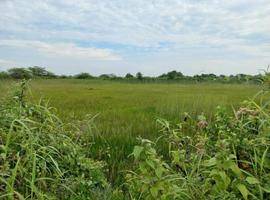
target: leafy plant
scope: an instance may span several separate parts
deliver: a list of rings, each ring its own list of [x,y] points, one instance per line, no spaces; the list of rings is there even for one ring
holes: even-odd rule
[[[80,134],[79,129],[64,123],[53,114],[52,110],[42,99],[38,104],[31,103],[25,98],[27,86],[26,82],[22,82],[19,88],[12,97],[1,103],[0,108],[0,197],[10,199],[61,199],[74,198],[84,192],[83,196],[88,198],[93,194],[97,194],[94,191],[105,189],[108,185],[103,172],[104,163],[96,161],[86,156],[83,149],[79,143],[73,143]]]
[[[169,158],[166,162],[161,160],[154,148],[154,143],[147,140],[142,140],[141,146],[134,147],[133,155],[137,164],[137,170],[130,172],[127,182],[133,198],[134,194],[140,194],[139,198],[146,199],[189,199],[270,199],[270,155],[269,151],[270,143],[270,111],[267,101],[265,104],[265,94],[261,93],[253,99],[248,101],[244,101],[240,108],[231,112],[219,106],[213,119],[210,121],[202,114],[195,120],[186,113],[184,121],[172,127],[168,121],[159,119],[158,121],[161,126],[162,135],[158,140],[167,143],[169,154]],[[166,190],[173,187],[173,191]],[[136,200],[139,196],[134,195]]]

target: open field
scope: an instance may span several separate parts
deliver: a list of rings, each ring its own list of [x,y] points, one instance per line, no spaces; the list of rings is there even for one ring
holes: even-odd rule
[[[13,89],[14,81],[0,81],[1,100],[0,109],[0,198],[5,197],[9,199],[98,199],[102,200],[151,199],[184,199],[188,200],[205,199],[261,199],[270,199],[269,177],[270,161],[269,147],[270,112],[267,92],[258,94],[257,98],[251,99],[262,87],[267,88],[267,78],[263,86],[244,84],[233,85],[221,84],[210,84],[120,83],[115,81],[60,79],[43,80],[39,79],[30,82],[31,91],[26,89],[27,84],[23,82]],[[48,101],[53,108],[46,106]],[[44,101],[39,101],[41,97]]]
[[[89,80],[33,80],[30,87],[35,101],[42,97],[50,101],[50,105],[57,109],[57,114],[64,120],[84,119],[85,115],[98,115],[94,120],[98,132],[103,135],[112,136],[118,136],[122,135],[135,137],[140,135],[148,138],[156,135],[156,127],[155,118],[163,118],[175,122],[181,120],[184,112],[187,112],[193,116],[203,113],[210,118],[217,105],[220,105],[229,107],[238,105],[243,100],[250,98],[259,91],[260,87],[255,85],[250,85],[208,84],[134,84],[119,83],[111,81]],[[7,88],[11,86],[10,82],[3,82],[0,87],[2,95],[6,94]]]
[[[229,107],[236,106],[243,100],[250,98],[258,92],[261,87],[254,85],[249,85],[207,84],[131,84],[119,83],[111,81],[71,80],[35,80],[30,83],[31,94],[31,99],[38,101],[41,97],[49,101],[51,106],[56,108],[57,113],[64,121],[81,120],[87,115],[95,117],[94,121],[95,127],[95,133],[107,137],[129,137],[133,139],[139,136],[151,139],[157,136],[156,118],[161,118],[166,119],[175,123],[183,119],[184,112],[188,113],[192,116],[196,116],[202,113],[211,118],[213,112],[218,105]],[[3,82],[0,87],[3,95],[7,94],[8,88],[12,88],[12,82]]]
[[[203,84],[135,84],[119,83],[111,81],[89,80],[33,80],[30,85],[33,100],[36,101],[41,97],[50,101],[50,105],[56,108],[56,112],[63,120],[67,122],[84,119],[86,115],[95,116],[91,132],[94,138],[91,146],[87,147],[91,156],[100,159],[106,160],[109,166],[109,179],[117,182],[119,178],[118,170],[128,169],[128,156],[137,142],[136,137],[140,136],[144,138],[153,139],[159,137],[159,128],[156,122],[156,118],[163,118],[175,123],[180,122],[183,118],[183,113],[188,112],[192,117],[204,113],[207,117],[211,117],[217,105],[229,107],[236,106],[243,100],[250,98],[259,91],[260,87],[255,85]],[[3,97],[13,84],[9,81],[5,81],[0,83],[1,95]]]

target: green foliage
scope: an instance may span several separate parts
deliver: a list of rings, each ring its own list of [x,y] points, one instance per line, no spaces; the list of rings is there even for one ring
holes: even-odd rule
[[[9,74],[6,72],[0,72],[0,79],[5,79],[10,78]]]
[[[44,78],[54,78],[57,76],[51,72],[47,71],[46,69],[42,67],[34,66],[35,67],[31,67],[27,68],[33,73],[31,74],[35,77]]]
[[[178,72],[174,70],[175,71],[171,71],[166,74],[161,74],[163,75],[159,76],[159,78],[163,78],[164,80],[164,78],[170,80],[183,79],[184,77],[184,75],[180,72]]]
[[[31,70],[24,68],[12,68],[8,70],[8,72],[9,76],[15,79],[29,79],[33,77],[33,75],[31,71]]]
[[[26,82],[22,82],[20,88],[12,97],[1,102],[0,111],[0,198],[16,199],[85,199],[97,195],[97,191],[103,190],[108,187],[103,171],[104,163],[98,162],[87,156],[82,146],[85,142],[80,135],[84,134],[74,125],[71,126],[62,122],[53,114],[52,110],[45,102],[41,101],[37,104],[30,103],[25,98],[25,94],[27,87]]]
[[[211,122],[202,114],[194,121],[187,113],[184,121],[179,124],[174,128],[165,120],[157,120],[162,126],[163,136],[158,140],[166,143],[169,151],[169,158],[166,162],[161,160],[153,147],[154,143],[143,139],[141,145],[134,148],[133,155],[137,164],[137,168],[134,172],[130,172],[127,178],[128,187],[131,195],[134,199],[240,199],[270,199],[270,137],[269,133],[270,127],[270,109],[267,103],[258,104],[253,100],[243,102],[240,108],[232,113],[223,108],[218,107],[214,118]],[[166,190],[173,187],[173,191]]]
[[[0,79],[3,78],[7,78],[22,79],[39,78],[56,78],[57,76],[51,72],[48,71],[44,68],[36,66],[32,67],[26,68],[12,68],[7,71],[8,72],[0,72]]]
[[[134,76],[132,74],[128,73],[127,73],[125,77],[125,78],[130,79],[130,78],[134,78]]]
[[[74,77],[78,79],[90,79],[94,77],[88,73],[81,73],[74,76]]]
[[[136,73],[136,77],[138,80],[142,80],[143,78],[143,74],[141,72],[137,72],[139,73]]]
[[[134,150],[132,154],[138,164],[138,170],[135,172],[130,172],[127,176],[127,185],[129,190],[130,198],[133,199],[169,199],[182,199],[187,197],[186,190],[180,186],[183,182],[183,178],[179,177],[157,154],[155,149],[152,147],[153,143],[149,140],[141,139],[141,146],[135,146]]]
[[[93,76],[88,73],[84,72],[74,75],[56,75],[42,67],[34,66],[35,67],[21,68],[12,68],[6,72],[0,72],[0,79],[7,78],[24,79],[28,79],[33,77],[36,78],[56,78],[67,79],[65,78],[74,79],[92,79],[111,80],[123,82],[127,82],[134,83],[138,82],[149,83],[156,83],[154,82],[161,83],[165,82],[172,83],[172,82],[179,83],[200,83],[207,82],[230,83],[238,83],[236,84],[247,83],[258,84],[262,82],[265,76],[261,75],[262,74],[255,75],[239,74],[227,76],[223,75],[207,74],[198,74],[191,76],[185,75],[181,72],[174,70],[156,77],[145,76],[140,72],[137,73],[135,77],[132,74],[128,73],[124,77],[113,74],[102,74],[97,77]]]

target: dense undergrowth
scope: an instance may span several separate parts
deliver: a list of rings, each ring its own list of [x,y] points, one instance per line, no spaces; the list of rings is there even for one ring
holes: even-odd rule
[[[86,156],[87,154],[83,146],[90,142],[89,137],[75,124],[65,124],[53,114],[53,109],[49,107],[42,101],[36,104],[25,101],[26,83],[23,82],[19,90],[15,92],[15,95],[1,102],[0,111],[0,194],[0,198],[13,199],[93,199],[102,198],[104,194],[102,190],[109,190],[109,186],[104,175],[104,169],[105,163],[96,161]]]
[[[130,155],[134,160],[133,168],[124,172],[125,176],[124,183],[113,188],[107,180],[106,173],[107,166],[105,162],[94,160],[86,147],[90,146],[94,141],[90,131],[85,131],[89,125],[89,120],[78,123],[64,123],[54,115],[54,111],[43,101],[32,103],[25,99],[26,84],[24,81],[14,95],[1,101],[0,110],[0,198],[7,199],[132,199],[168,199],[261,199],[270,199],[270,109],[265,97],[264,91],[251,100],[243,102],[241,107],[230,112],[223,107],[218,107],[212,120],[208,120],[203,114],[194,119],[187,113],[183,121],[176,125],[172,125],[165,120],[157,120],[161,127],[160,137],[154,142],[144,139],[139,139],[139,143]],[[161,142],[168,153],[166,157],[159,156],[159,148]]]

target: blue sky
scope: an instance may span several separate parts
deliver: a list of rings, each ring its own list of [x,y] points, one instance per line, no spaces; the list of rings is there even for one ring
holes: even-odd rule
[[[52,71],[59,74],[73,74],[81,72],[88,72],[95,75],[106,73],[114,73],[122,76],[128,72],[135,73],[139,71],[147,75],[157,75],[170,70],[177,70],[187,74],[209,73],[226,74],[246,73],[253,74],[259,73],[261,69],[266,69],[270,61],[270,0],[225,0],[221,1],[215,0],[56,0],[0,0],[0,71],[15,66],[43,66]]]

